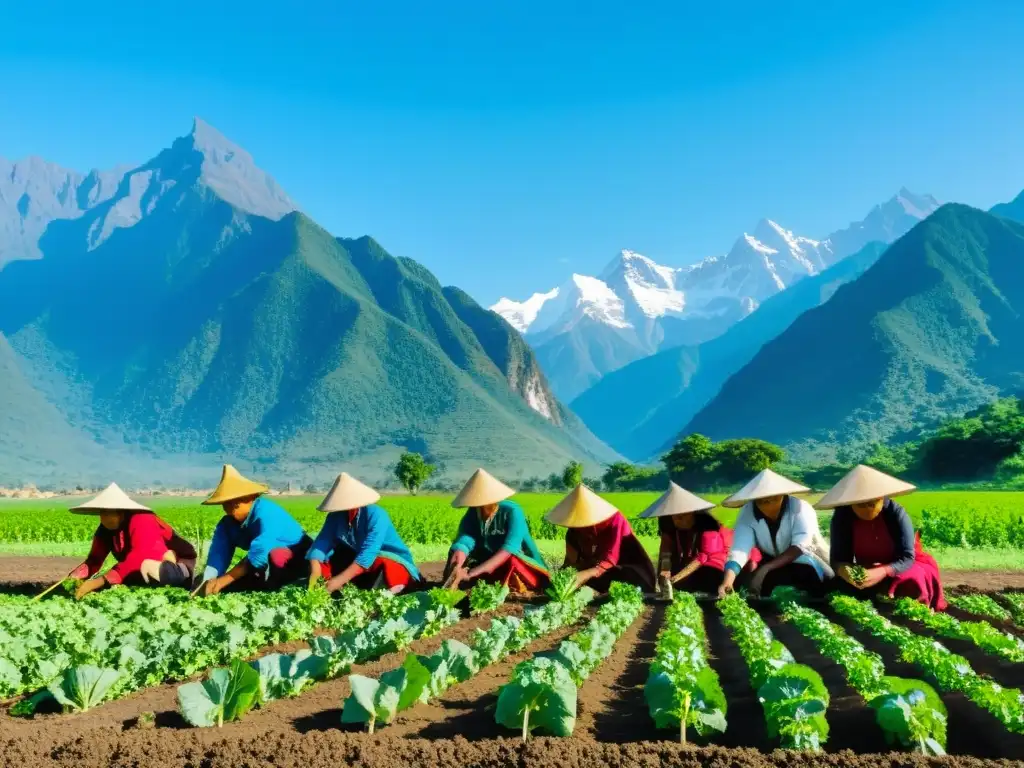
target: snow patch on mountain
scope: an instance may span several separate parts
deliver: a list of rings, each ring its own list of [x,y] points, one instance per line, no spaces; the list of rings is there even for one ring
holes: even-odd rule
[[[536,293],[523,302],[518,302],[505,298],[500,299],[491,309],[499,314],[517,330],[521,333],[526,332],[536,319],[545,303],[559,295],[559,289],[556,288],[546,293]]]

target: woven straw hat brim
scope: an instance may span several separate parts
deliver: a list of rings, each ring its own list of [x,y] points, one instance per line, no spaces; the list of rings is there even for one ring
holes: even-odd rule
[[[744,506],[748,502],[775,496],[807,493],[810,489],[778,474],[767,468],[757,475],[742,488],[722,502],[722,507],[737,508]]]
[[[617,508],[585,486],[581,484],[571,492],[545,516],[545,520],[555,525],[568,528],[576,528],[593,526],[605,521],[618,512]]]
[[[376,503],[381,497],[378,492],[346,473],[341,473],[336,479],[332,487],[317,509],[327,513],[359,509]]]
[[[224,465],[221,480],[217,487],[202,504],[207,505],[219,505],[231,501],[260,495],[268,491],[269,487],[263,484],[252,481],[244,477],[231,465]]]
[[[638,516],[642,519],[665,517],[711,511],[716,505],[712,502],[708,501],[684,489],[672,481],[668,490],[651,505]]]
[[[116,483],[111,483],[106,489],[93,499],[68,510],[75,514],[98,515],[104,512],[115,511],[125,512],[140,511],[153,512],[150,508],[132,500]]]
[[[473,475],[453,501],[451,507],[460,508],[480,507],[499,503],[509,498],[515,494],[514,490],[495,478],[483,469],[477,469]]]
[[[916,490],[916,486],[864,465],[858,465],[846,475],[814,505],[819,509],[831,509],[907,494]]]

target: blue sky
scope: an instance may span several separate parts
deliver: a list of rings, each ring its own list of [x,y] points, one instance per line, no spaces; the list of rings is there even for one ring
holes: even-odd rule
[[[251,152],[313,218],[337,235],[371,234],[393,253],[413,257],[485,303],[555,286],[572,272],[595,273],[622,248],[635,249],[667,264],[682,265],[727,250],[736,237],[766,215],[807,236],[820,236],[859,217],[902,186],[983,207],[1013,197],[1024,185],[1024,3],[1008,0],[980,2],[656,2],[493,0],[489,2],[384,2],[208,3],[187,11],[189,4],[133,1],[96,4],[35,2],[4,9],[0,64],[0,156],[37,155],[82,170],[144,161],[188,130],[198,114]]]

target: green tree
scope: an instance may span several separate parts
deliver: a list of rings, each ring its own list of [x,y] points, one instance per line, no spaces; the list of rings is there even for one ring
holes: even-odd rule
[[[400,458],[395,468],[395,475],[404,488],[414,495],[417,491],[435,471],[435,466],[427,463],[421,454],[417,453],[406,452]]]
[[[717,464],[713,471],[713,478],[716,483],[731,484],[747,481],[751,476],[760,472],[785,458],[785,451],[778,446],[764,440],[749,438],[722,441],[715,445]]]
[[[583,482],[583,465],[575,460],[571,460],[562,471],[562,480],[563,486],[567,489],[571,489]]]
[[[672,480],[682,485],[697,487],[708,479],[710,467],[715,459],[716,452],[714,443],[707,437],[697,432],[680,439],[662,459]]]
[[[625,482],[635,476],[636,472],[636,467],[626,462],[615,462],[608,466],[602,478],[604,486],[609,490],[621,490]]]

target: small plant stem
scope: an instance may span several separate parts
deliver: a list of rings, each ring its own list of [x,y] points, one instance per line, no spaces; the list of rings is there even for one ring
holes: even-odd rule
[[[524,741],[528,740],[529,734],[529,713],[530,709],[528,707],[524,709],[523,727],[522,732],[522,738]]]
[[[686,733],[686,726],[691,700],[691,696],[689,692],[685,693],[683,717],[681,717],[680,732],[680,743],[687,744]]]

